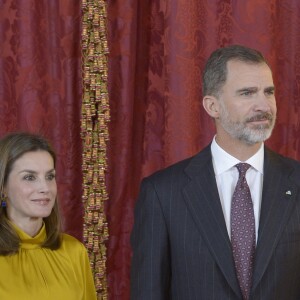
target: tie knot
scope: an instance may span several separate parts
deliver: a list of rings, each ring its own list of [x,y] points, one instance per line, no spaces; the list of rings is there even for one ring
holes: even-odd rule
[[[240,163],[234,166],[238,167],[237,168],[239,172],[240,177],[242,176],[246,176],[245,175],[247,171],[251,166],[250,164],[244,163]]]

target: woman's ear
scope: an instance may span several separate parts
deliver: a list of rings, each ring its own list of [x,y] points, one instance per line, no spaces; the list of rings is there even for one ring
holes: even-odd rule
[[[216,97],[208,95],[203,98],[203,106],[206,111],[212,118],[217,119],[219,116],[219,105],[220,105],[219,101]]]

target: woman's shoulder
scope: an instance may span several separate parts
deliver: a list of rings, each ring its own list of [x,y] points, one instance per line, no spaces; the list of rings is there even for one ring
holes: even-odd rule
[[[76,238],[68,234],[64,233],[62,233],[61,237],[62,241],[61,248],[64,248],[69,251],[74,252],[79,252],[83,251],[86,252],[86,249],[84,245]]]

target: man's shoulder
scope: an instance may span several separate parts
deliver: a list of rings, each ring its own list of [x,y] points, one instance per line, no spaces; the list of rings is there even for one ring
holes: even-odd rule
[[[277,152],[276,152],[270,148],[269,147],[265,147],[265,149],[266,153],[269,157],[274,158],[290,163],[297,165],[300,165],[300,161],[297,160],[288,156],[283,155]]]
[[[157,171],[152,174],[146,178],[145,179],[152,181],[161,180],[165,178],[176,178],[184,176],[186,176],[186,171],[190,169],[194,168],[201,172],[201,166],[202,162],[212,161],[211,160],[211,156],[210,145],[209,145],[196,154],[192,156],[177,162]]]
[[[268,148],[266,148],[266,152],[267,160],[271,162],[281,166],[283,168],[288,168],[295,172],[300,176],[300,162],[297,160],[293,158],[286,156],[283,155],[272,150]]]

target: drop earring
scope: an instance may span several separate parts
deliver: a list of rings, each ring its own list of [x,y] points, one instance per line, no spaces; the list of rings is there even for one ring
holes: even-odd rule
[[[1,198],[1,207],[6,207],[7,205],[6,206],[7,202],[6,204],[6,198],[2,193]]]

